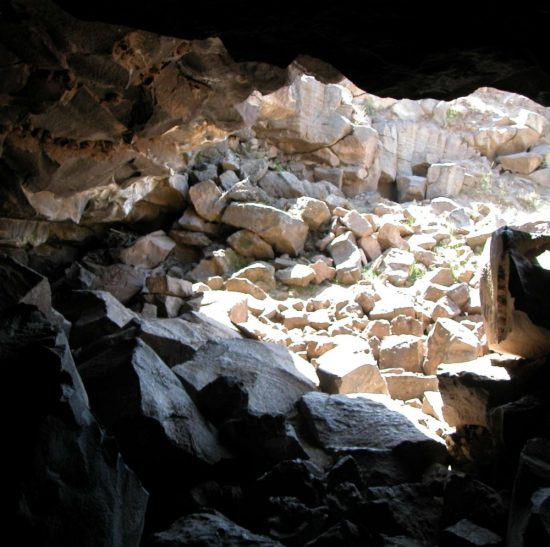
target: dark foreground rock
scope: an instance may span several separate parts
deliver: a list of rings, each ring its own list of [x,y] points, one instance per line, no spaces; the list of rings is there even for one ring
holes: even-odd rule
[[[10,499],[7,524],[18,544],[42,546],[139,546],[148,496],[137,477],[125,464],[113,440],[96,421],[89,409],[87,396],[74,364],[65,335],[46,321],[41,313],[28,306],[19,306],[2,315],[0,322],[0,357],[4,386],[17,391],[17,401],[8,408],[3,397],[2,428],[10,443],[10,449],[5,454],[14,490]]]

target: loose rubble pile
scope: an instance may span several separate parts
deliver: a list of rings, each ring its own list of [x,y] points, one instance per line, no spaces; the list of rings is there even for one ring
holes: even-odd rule
[[[26,207],[0,220],[0,353],[7,386],[17,386],[18,404],[2,413],[13,443],[10,464],[16,472],[12,522],[21,543],[36,545],[418,545],[540,545],[550,538],[549,499],[550,410],[548,403],[548,272],[541,267],[549,248],[550,174],[550,113],[524,97],[486,88],[452,102],[381,99],[360,91],[349,82],[324,85],[294,63],[286,86],[241,95],[237,110],[249,127],[233,131],[229,125],[214,136],[221,142],[180,146],[167,121],[190,130],[168,106],[176,99],[156,91],[164,102],[163,133],[154,152],[132,144],[134,168],[147,155],[150,169],[156,160],[166,172],[145,175],[135,172],[123,182],[57,189],[53,184],[61,172],[75,179],[89,168],[73,149],[43,176],[42,191],[21,181]],[[174,57],[170,70],[181,70],[172,41],[158,50],[151,35],[131,33],[125,39]],[[138,77],[118,33],[115,61],[131,75],[125,90],[145,85]],[[6,137],[8,160],[38,136],[31,132],[22,140],[13,132]],[[56,131],[60,110],[33,116],[34,127]],[[218,81],[212,108],[217,109],[223,94]],[[198,58],[208,45],[187,44]],[[105,173],[121,160],[120,146]],[[161,150],[178,164],[159,160]],[[34,165],[40,172],[50,160]]]

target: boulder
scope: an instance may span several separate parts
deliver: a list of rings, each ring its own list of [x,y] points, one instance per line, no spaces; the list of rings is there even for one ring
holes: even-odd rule
[[[405,315],[396,315],[391,321],[390,326],[392,335],[412,335],[420,337],[424,335],[424,329],[421,321],[413,317]]]
[[[379,352],[379,365],[381,369],[390,368],[401,368],[408,372],[422,372],[422,366],[424,358],[424,340],[417,336],[404,334],[402,335],[393,335],[384,337],[380,345]]]
[[[336,272],[337,278],[340,283],[348,285],[359,281],[361,274],[361,255],[355,241],[355,238],[351,232],[347,232],[332,240],[327,249],[334,261],[336,268]]]
[[[315,231],[321,229],[322,226],[330,220],[331,216],[329,208],[325,202],[315,198],[303,196],[298,198],[292,208],[293,211],[309,226],[310,230]]]
[[[258,414],[285,414],[304,393],[315,390],[318,381],[313,366],[281,346],[242,339],[244,340],[230,340],[206,344],[194,358],[174,368],[174,372],[192,392],[197,392],[220,376],[231,377],[242,383],[248,395],[248,408],[250,412]]]
[[[436,376],[430,376],[413,372],[401,371],[390,371],[383,373],[383,377],[387,384],[389,393],[392,398],[407,401],[413,399],[422,399],[425,393],[430,391],[437,390],[438,386],[438,381]]]
[[[289,286],[294,286],[305,287],[317,279],[317,272],[310,266],[301,264],[297,264],[293,266],[276,271],[276,278],[282,283]]]
[[[259,261],[250,264],[239,270],[232,275],[232,279],[247,279],[265,291],[270,291],[276,287],[275,274],[274,268],[271,264],[264,262],[259,262]]]
[[[336,269],[326,262],[327,260],[320,259],[315,262],[311,263],[310,266],[315,272],[315,277],[314,284],[320,284],[326,281],[331,281],[335,278],[336,274]],[[332,261],[329,262],[332,263]]]
[[[211,180],[205,180],[194,185],[189,188],[189,197],[195,210],[198,215],[207,221],[212,222],[216,222],[220,220],[222,211],[226,204],[222,197],[222,193],[218,186]]]
[[[413,201],[420,201],[425,200],[427,183],[426,177],[409,175],[398,176],[396,181],[397,191],[397,199],[399,203],[403,203]]]
[[[308,234],[308,225],[300,219],[273,207],[257,203],[233,203],[228,206],[223,215],[222,222],[238,228],[248,229],[261,237],[270,244],[279,252],[295,255],[302,251]]]
[[[120,254],[122,262],[129,265],[151,269],[156,267],[167,258],[176,245],[174,241],[166,235],[165,231],[159,230],[140,238],[131,246],[122,250]]]
[[[232,277],[225,282],[225,289],[228,291],[232,291],[251,295],[253,297],[259,300],[267,299],[267,293],[261,288],[248,279],[239,277]]]
[[[367,236],[359,239],[358,244],[360,248],[364,251],[367,260],[372,261],[376,260],[382,253],[382,250],[380,244],[376,236]]]
[[[321,390],[329,394],[348,393],[375,393],[388,394],[387,387],[372,355],[367,352],[356,352],[343,346],[339,346],[325,353],[317,359],[317,373],[319,377]]]
[[[41,313],[27,306],[19,306],[0,315],[0,360],[5,386],[19,387],[17,412],[8,413],[4,403],[2,429],[14,444],[4,459],[12,472],[8,514],[7,531],[28,545],[80,545],[84,547],[125,545],[136,547],[140,545],[148,496],[136,475],[126,466],[116,445],[95,419],[88,405],[88,397],[76,369],[67,340],[62,331],[51,325]]]
[[[453,525],[446,528],[442,531],[441,538],[445,545],[461,547],[473,546],[486,547],[494,546],[497,547],[503,545],[503,538],[492,531],[478,525],[467,519],[462,519]]]
[[[395,248],[407,251],[410,247],[408,242],[402,238],[403,228],[398,222],[384,222],[380,227],[377,236],[378,242],[382,250],[393,248]]]
[[[438,197],[451,197],[459,194],[464,182],[465,174],[464,168],[458,164],[452,163],[434,163],[428,168],[427,177],[426,199],[432,199]]]
[[[233,249],[236,252],[242,256],[257,259],[273,259],[275,255],[272,246],[250,230],[239,230],[227,238],[227,242]]]
[[[423,365],[425,373],[429,375],[435,374],[438,366],[442,363],[461,363],[467,361],[472,361],[481,355],[482,347],[480,342],[476,335],[466,327],[459,323],[451,319],[445,318],[439,318],[435,323],[427,338],[427,345],[426,358]]]
[[[208,222],[197,214],[192,207],[188,207],[178,221],[179,226],[185,230],[202,233],[215,236],[219,233],[219,224]]]
[[[95,269],[95,276],[90,287],[91,289],[105,291],[111,294],[123,304],[127,303],[143,289],[146,273],[142,270],[133,266],[124,264],[114,264],[101,268]]]
[[[224,190],[230,190],[233,186],[239,182],[239,176],[232,170],[228,170],[219,175],[219,180],[221,185]]]
[[[146,279],[146,286],[150,294],[157,294],[184,298],[194,295],[193,286],[191,282],[171,276],[166,275],[156,276],[151,276]]]
[[[235,523],[220,513],[203,511],[187,515],[178,519],[165,531],[155,533],[145,542],[144,547],[183,547],[191,545],[201,545],[215,547],[232,547],[242,545],[261,547],[282,547],[282,544],[266,536],[255,534]]]
[[[324,448],[330,451],[363,447],[373,449],[390,449],[398,452],[405,451],[412,460],[425,467],[436,461],[443,462],[446,458],[446,449],[441,441],[420,430],[418,425],[396,409],[400,408],[386,395],[330,395],[322,393],[308,393],[303,396],[300,402],[300,410],[315,440]]]
[[[374,233],[374,228],[368,220],[363,216],[355,210],[351,210],[344,215],[341,219],[342,224],[348,228],[357,238],[360,238],[369,236]]]
[[[291,199],[305,197],[324,201],[332,195],[343,196],[341,192],[330,183],[325,181],[313,182],[306,180],[302,180],[292,173],[285,171],[276,172],[271,170],[258,183],[259,188],[272,198],[280,198]],[[326,215],[326,210],[322,212]]]
[[[543,156],[539,154],[530,152],[522,152],[520,153],[512,154],[498,157],[499,162],[503,168],[518,174],[528,175],[535,171],[540,166],[543,161]]]

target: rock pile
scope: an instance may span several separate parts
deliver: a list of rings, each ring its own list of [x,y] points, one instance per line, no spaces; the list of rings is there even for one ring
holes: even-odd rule
[[[15,446],[12,463],[17,479],[10,520],[22,540],[34,545],[306,545],[542,545],[548,537],[548,354],[543,345],[511,338],[519,358],[502,357],[503,330],[525,327],[524,315],[545,335],[547,310],[537,310],[537,294],[545,290],[540,240],[525,235],[550,232],[548,220],[532,221],[549,210],[549,111],[523,97],[486,88],[452,102],[383,99],[365,93],[346,80],[326,85],[292,65],[283,79],[279,70],[232,63],[218,41],[186,42],[111,27],[86,45],[70,34],[70,57],[57,56],[49,25],[41,25],[36,52],[47,46],[53,60],[45,89],[22,68],[46,62],[39,54],[20,63],[11,34],[5,36],[14,55],[8,92],[14,97],[2,155],[7,175],[0,221],[0,354],[9,385],[23,386],[19,405],[2,413]],[[19,112],[27,87],[39,86],[32,114]],[[518,244],[498,247],[503,227],[513,223]],[[490,244],[498,263],[489,277],[480,271]],[[67,16],[47,8],[42,15],[68,22]],[[55,76],[60,63],[68,79]]]

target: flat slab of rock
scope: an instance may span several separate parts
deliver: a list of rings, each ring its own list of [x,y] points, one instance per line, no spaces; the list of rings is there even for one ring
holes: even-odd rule
[[[335,450],[358,447],[377,449],[394,449],[407,448],[411,454],[420,455],[428,461],[445,461],[447,451],[441,441],[421,431],[417,425],[396,409],[397,405],[388,396],[359,394],[354,396],[344,395],[329,395],[321,393],[308,393],[301,398],[300,407],[312,434],[322,447],[328,450]]]
[[[398,367],[404,369],[409,372],[422,372],[422,365],[424,357],[424,343],[423,339],[417,336],[409,335],[392,335],[384,337],[380,345],[379,352],[379,365],[381,369]]]
[[[164,276],[151,276],[146,279],[146,286],[150,293],[172,296],[183,298],[190,297],[193,293],[193,288],[191,282],[171,276],[162,275]]]
[[[412,399],[422,399],[426,391],[438,390],[438,381],[436,376],[429,376],[412,372],[402,372],[392,372],[384,373],[383,376],[387,384],[390,396],[394,399],[406,401]]]
[[[231,226],[247,229],[257,234],[274,247],[278,252],[296,255],[302,251],[309,231],[308,225],[300,219],[273,207],[257,203],[237,203],[233,202],[227,208],[222,217],[222,222]]]
[[[130,300],[143,289],[146,273],[142,270],[126,264],[112,264],[96,272],[96,275],[90,288],[96,290],[102,290],[110,293],[122,303],[126,303]]]
[[[227,242],[236,252],[242,256],[260,259],[273,259],[275,255],[272,246],[255,233],[249,230],[239,230],[227,238]]]
[[[262,343],[252,340],[231,340],[215,343],[207,343],[193,359],[172,369],[187,387],[197,392],[220,376],[230,377],[242,383],[249,397],[249,412],[260,414],[271,413],[286,414],[303,394],[317,389],[315,369],[308,362],[279,345]]]

